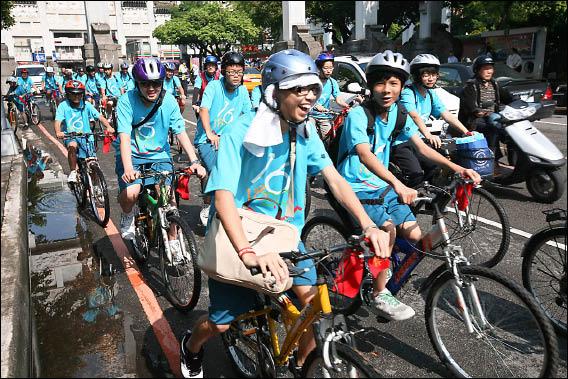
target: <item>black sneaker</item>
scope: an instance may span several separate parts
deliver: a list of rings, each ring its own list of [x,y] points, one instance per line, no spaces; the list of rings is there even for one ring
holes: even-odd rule
[[[186,344],[191,336],[191,331],[187,330],[185,333],[180,344],[180,363],[182,376],[185,378],[203,378],[202,360],[204,351],[202,346],[198,354],[194,354],[188,351],[186,347]]]

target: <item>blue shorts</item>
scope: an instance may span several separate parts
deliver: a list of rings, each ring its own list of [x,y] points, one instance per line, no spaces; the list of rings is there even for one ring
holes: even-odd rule
[[[381,226],[390,219],[397,227],[405,222],[416,221],[415,217],[408,205],[399,203],[398,196],[394,190],[390,189],[384,197],[384,204],[362,204],[365,211],[376,225]],[[359,199],[378,199],[385,190],[385,187],[377,190],[368,192],[357,192],[356,194]]]
[[[247,288],[221,282],[212,279],[208,279],[210,304],[209,309],[209,318],[214,324],[221,325],[228,325],[238,316],[254,308],[256,296],[257,292]],[[315,285],[317,276],[314,263],[312,259],[307,259],[297,263],[295,267],[302,268],[309,268],[309,271],[301,276],[293,278],[293,286],[311,286]],[[301,241],[298,247],[300,252],[305,252],[305,247]],[[295,296],[291,290],[291,296]]]
[[[210,173],[217,160],[217,156],[218,152],[210,142],[206,142],[196,146],[200,157],[208,174]]]
[[[94,144],[94,138],[92,135],[88,137],[80,137],[66,138],[63,142],[67,148],[71,142],[77,142],[77,158],[83,159],[87,157],[92,157],[96,156],[96,150]]]
[[[149,178],[143,180],[139,178],[132,182],[127,183],[122,180],[122,176],[124,173],[124,169],[120,155],[116,155],[115,172],[117,174],[119,187],[119,192],[132,185],[137,184],[144,186],[155,184],[154,178]],[[172,171],[174,168],[172,161],[166,160],[164,161],[147,161],[143,163],[139,163],[133,162],[133,166],[134,170],[139,171],[144,165],[147,169],[150,165],[151,168],[159,171]],[[172,177],[170,175],[166,180],[166,185],[170,186],[172,181]]]

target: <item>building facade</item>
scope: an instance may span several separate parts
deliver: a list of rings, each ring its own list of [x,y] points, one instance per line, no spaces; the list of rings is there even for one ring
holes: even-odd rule
[[[12,14],[16,22],[14,26],[2,32],[1,42],[6,44],[9,55],[13,56],[18,63],[36,61],[53,61],[62,67],[84,63],[84,45],[95,42],[90,25],[97,23],[108,24],[113,42],[121,46],[121,57],[106,57],[108,61],[118,59],[131,61],[138,56],[150,55],[165,58],[174,58],[179,55],[179,47],[170,45],[162,46],[156,38],[152,37],[152,30],[169,20],[171,7],[180,2],[154,1],[15,1]]]

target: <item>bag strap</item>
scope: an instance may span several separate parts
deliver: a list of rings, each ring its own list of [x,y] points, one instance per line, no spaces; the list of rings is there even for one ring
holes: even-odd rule
[[[160,93],[158,101],[155,103],[152,109],[146,116],[143,120],[138,123],[132,125],[133,130],[134,129],[144,124],[152,118],[159,108],[161,106],[165,90],[164,92],[163,88]]]
[[[296,156],[296,137],[297,131],[295,127],[289,129],[290,143],[290,175],[289,173],[290,182],[288,194],[287,206],[285,216],[287,218],[293,218],[294,216],[294,171]]]
[[[282,209],[280,205],[273,199],[266,197],[258,197],[245,201],[247,202],[243,203],[242,207],[245,207],[250,208],[250,204],[254,201],[257,200],[261,200],[268,201],[272,203],[276,206],[278,210],[275,218],[280,219],[282,215]]]

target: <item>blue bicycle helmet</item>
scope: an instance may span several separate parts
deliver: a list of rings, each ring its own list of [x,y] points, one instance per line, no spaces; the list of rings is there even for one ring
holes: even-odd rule
[[[334,62],[334,56],[332,53],[328,52],[324,52],[319,54],[315,61],[317,67],[320,68],[321,68],[326,61],[329,61]]]
[[[166,70],[175,71],[175,64],[172,62],[165,62],[164,65]]]
[[[212,63],[216,65],[217,65],[218,61],[217,57],[216,57],[212,55],[207,55],[203,62],[203,67],[205,70],[205,66],[209,63]]]
[[[129,68],[129,64],[127,62],[123,62],[120,66],[121,69],[127,69]]]

